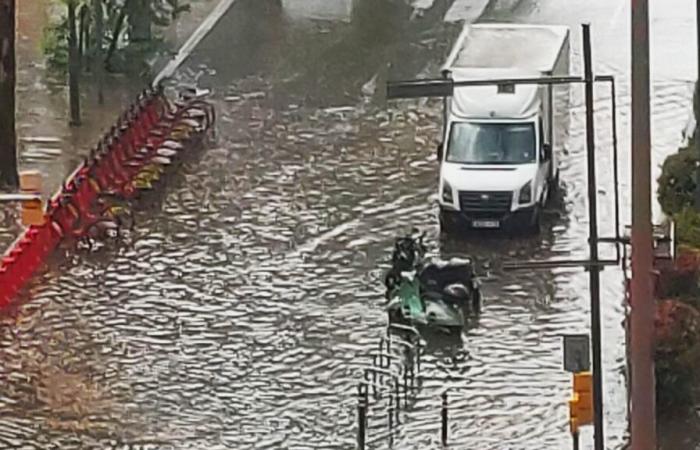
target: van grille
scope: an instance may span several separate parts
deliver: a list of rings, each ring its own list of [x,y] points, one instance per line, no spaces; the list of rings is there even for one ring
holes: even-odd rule
[[[508,191],[460,191],[459,194],[460,207],[463,212],[483,212],[506,213],[510,211],[512,202],[512,192]]]

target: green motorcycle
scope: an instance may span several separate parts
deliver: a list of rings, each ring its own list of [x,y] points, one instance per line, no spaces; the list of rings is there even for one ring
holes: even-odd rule
[[[426,250],[422,235],[417,238],[407,236],[396,240],[392,257],[392,267],[386,275],[385,279],[387,306],[390,321],[415,325],[445,328],[451,331],[460,331],[464,326],[469,315],[478,315],[481,310],[481,295],[479,283],[475,275],[471,261],[467,259],[436,260],[425,261]]]

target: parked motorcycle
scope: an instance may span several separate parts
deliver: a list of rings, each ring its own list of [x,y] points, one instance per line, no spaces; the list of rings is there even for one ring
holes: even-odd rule
[[[417,237],[410,235],[396,240],[392,257],[392,266],[385,277],[387,308],[390,321],[409,323],[413,325],[441,327],[453,331],[462,330],[469,315],[479,315],[481,308],[481,295],[479,283],[470,260],[455,258],[447,261],[438,259],[425,260],[426,248],[423,242],[424,233]]]

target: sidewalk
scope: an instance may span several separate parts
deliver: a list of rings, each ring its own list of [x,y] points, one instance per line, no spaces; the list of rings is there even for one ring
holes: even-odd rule
[[[39,170],[44,176],[42,195],[47,198],[55,193],[63,181],[77,166],[90,149],[95,146],[103,134],[117,119],[123,110],[147,84],[147,80],[134,80],[122,75],[107,75],[105,81],[105,104],[98,105],[96,91],[89,78],[81,78],[81,127],[71,127],[68,123],[69,114],[67,81],[59,79],[48,69],[42,50],[42,40],[44,31],[51,21],[62,14],[64,6],[51,0],[22,0],[17,2],[17,118],[18,154],[20,170]],[[191,12],[185,14],[162,33],[167,45],[175,49],[179,48],[207,15],[214,9],[219,0],[193,0]],[[0,251],[4,251],[22,229],[18,222],[17,208],[6,205],[0,213]]]
[[[111,126],[122,111],[146,85],[146,80],[135,80],[119,75],[106,75],[105,105],[98,105],[96,91],[89,78],[81,79],[81,116],[83,123],[78,127],[69,127],[68,122],[69,114],[67,84],[65,80],[58,80],[47,68],[41,47],[43,31],[53,17],[60,15],[64,7],[50,0],[24,0],[18,2],[17,71],[17,106],[18,150],[21,170],[30,169],[40,170],[45,176],[44,196],[54,193],[68,174],[78,165],[84,155],[97,143],[103,132]],[[189,35],[216,5],[219,0],[195,0],[192,4],[192,11],[183,15],[163,33],[166,43],[174,49],[182,45]]]

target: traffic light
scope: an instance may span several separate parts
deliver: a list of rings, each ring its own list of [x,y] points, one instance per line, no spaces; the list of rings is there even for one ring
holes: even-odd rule
[[[36,171],[24,171],[20,173],[20,187],[21,193],[36,198],[31,198],[21,201],[21,220],[24,226],[39,225],[43,225],[45,220],[40,194],[42,187],[42,177],[40,172]]]
[[[21,218],[22,224],[26,226],[39,225],[39,226],[44,224],[45,218],[41,199],[31,199],[22,201]]]
[[[576,434],[579,426],[590,424],[593,422],[592,376],[591,372],[574,373],[573,386],[573,395],[569,402],[570,423],[572,432]]]

